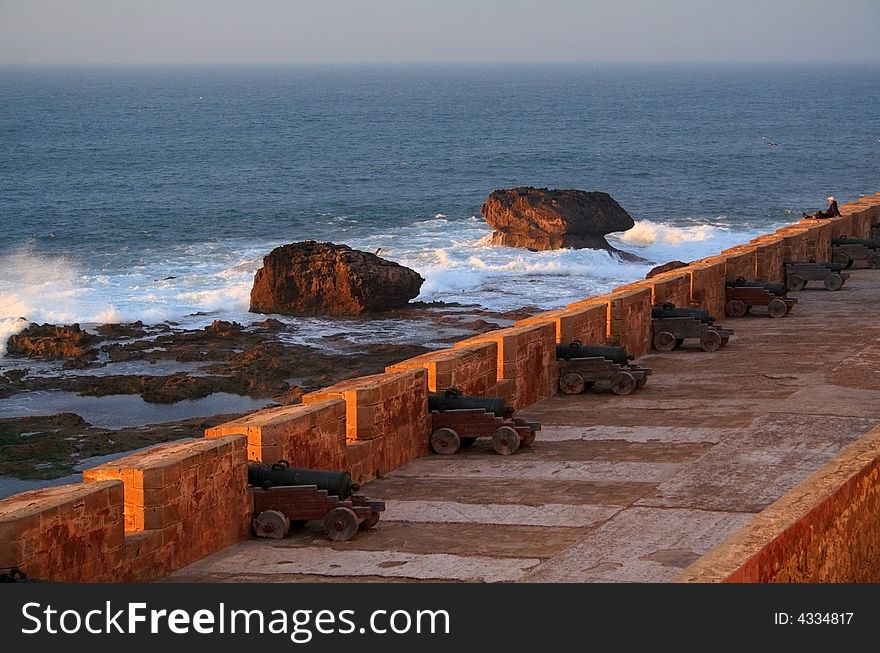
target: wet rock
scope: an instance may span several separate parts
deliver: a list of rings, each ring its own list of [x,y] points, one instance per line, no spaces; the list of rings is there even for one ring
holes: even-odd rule
[[[251,312],[306,316],[319,315],[356,315],[401,307],[417,296],[424,279],[413,270],[366,252],[355,250],[343,245],[306,241],[278,247],[263,259],[263,266],[256,273],[251,294],[250,308]]]
[[[91,369],[103,367],[107,364],[91,360],[87,360],[82,358],[71,358],[69,359],[65,359],[62,365],[62,370],[74,370]]]
[[[25,357],[49,360],[66,359],[77,359],[92,360],[98,355],[94,345],[99,342],[100,338],[81,329],[79,324],[64,326],[46,324],[40,325],[33,323],[19,333],[10,337],[7,344],[7,354],[12,357]]]
[[[646,275],[645,278],[649,279],[660,274],[683,267],[687,267],[688,264],[681,261],[675,260],[652,268]]]
[[[11,382],[19,382],[28,374],[29,370],[28,368],[23,368],[21,369],[14,369],[4,372],[3,376]]]
[[[211,325],[205,327],[204,331],[209,334],[219,337],[226,338],[238,334],[244,330],[244,327],[240,324],[236,322],[231,322],[223,320],[214,320]]]
[[[96,332],[103,336],[114,339],[125,339],[141,337],[145,336],[147,333],[141,320],[130,323],[111,323],[99,325],[95,328]]]
[[[283,331],[287,329],[287,325],[283,322],[274,318],[268,318],[264,320],[255,322],[248,325],[252,328],[271,331]]]

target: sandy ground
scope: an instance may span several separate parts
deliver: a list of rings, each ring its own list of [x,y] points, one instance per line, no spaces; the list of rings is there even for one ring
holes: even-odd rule
[[[364,487],[366,494],[387,501],[387,511],[377,526],[346,543],[331,544],[313,523],[283,540],[248,540],[176,572],[169,581],[370,581],[597,582],[668,581],[878,422],[876,407],[880,401],[880,330],[876,308],[880,299],[880,271],[858,270],[840,292],[809,288],[796,294],[800,302],[792,314],[779,320],[760,315],[720,321],[737,332],[725,348],[709,354],[687,343],[681,351],[645,356],[640,362],[655,370],[646,387],[623,398],[598,388],[578,396],[554,396],[521,413],[544,424],[535,446],[508,457],[498,456],[482,442],[451,457],[428,455]]]

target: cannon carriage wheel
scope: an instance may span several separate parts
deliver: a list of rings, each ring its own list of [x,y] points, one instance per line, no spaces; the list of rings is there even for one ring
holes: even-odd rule
[[[837,274],[832,272],[825,276],[823,283],[826,289],[833,291],[839,290],[843,285],[844,281],[842,277]]]
[[[291,527],[291,523],[285,514],[277,510],[266,510],[259,513],[253,520],[253,526],[254,532],[257,536],[262,538],[281,539],[287,535]]]
[[[731,317],[742,317],[747,314],[748,309],[747,305],[740,300],[733,299],[727,302],[725,308],[726,314]]]
[[[767,304],[767,310],[769,315],[774,318],[779,318],[785,316],[788,312],[789,309],[787,304],[781,299],[775,298]]]
[[[359,526],[357,514],[348,507],[340,506],[329,511],[324,520],[323,529],[326,536],[333,541],[338,542],[343,542],[352,539],[357,532]]]
[[[513,427],[507,426],[501,426],[492,434],[492,445],[494,450],[501,455],[512,455],[519,449],[521,441],[519,434]]]
[[[798,274],[789,274],[786,278],[786,288],[790,291],[799,291],[803,289],[806,285],[806,280]]]
[[[530,429],[528,435],[521,438],[520,447],[530,447],[534,443],[537,434],[536,431]]]
[[[868,254],[866,258],[867,265],[872,269],[880,269],[880,251],[875,251]]]
[[[559,382],[559,389],[562,394],[573,395],[582,393],[586,386],[585,380],[582,375],[572,372],[561,375]]]
[[[642,375],[641,377],[636,380],[636,388],[639,389],[644,388],[647,383],[648,380],[647,375]]]
[[[371,510],[365,519],[360,523],[359,528],[361,530],[368,530],[377,524],[380,518],[380,512],[375,510]]]
[[[624,371],[616,373],[611,379],[611,390],[617,395],[625,396],[630,394],[637,388],[637,383],[634,377],[631,373]]]
[[[716,351],[722,347],[722,337],[715,329],[706,329],[700,337],[700,342],[703,350],[710,353]]]
[[[677,339],[675,337],[671,332],[661,331],[654,335],[653,340],[653,344],[655,349],[666,352],[671,351],[676,348]]]
[[[457,432],[452,429],[444,427],[436,430],[431,434],[430,441],[431,447],[436,453],[444,455],[453,455],[461,446],[461,440]]]
[[[845,269],[850,268],[853,264],[853,259],[845,252],[840,251],[834,253],[832,257],[832,262],[838,264],[843,265]]]

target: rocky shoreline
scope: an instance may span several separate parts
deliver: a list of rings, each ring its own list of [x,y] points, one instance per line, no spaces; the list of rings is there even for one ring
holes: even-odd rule
[[[363,343],[342,333],[326,337],[327,348],[285,342],[297,326],[271,317],[245,325],[218,319],[204,329],[188,330],[169,324],[145,325],[141,323],[107,324],[84,328],[79,325],[34,325],[9,339],[7,356],[0,360],[0,401],[35,392],[56,391],[91,397],[139,396],[143,401],[157,405],[203,399],[217,393],[245,396],[280,405],[299,403],[302,394],[347,379],[381,372],[389,365],[431,350],[425,344],[451,343],[471,334],[505,326],[540,309],[533,307],[502,313],[456,304],[424,303],[360,319],[413,320],[424,326],[406,342],[391,344],[385,342]],[[118,429],[97,428],[78,415],[66,412],[60,414],[2,418],[0,422],[0,475],[48,479],[66,475],[84,458],[133,449],[168,440],[202,435],[203,429],[234,417],[227,414]],[[180,366],[180,372],[150,374],[150,367],[166,368],[170,365]],[[142,373],[129,373],[134,363]]]

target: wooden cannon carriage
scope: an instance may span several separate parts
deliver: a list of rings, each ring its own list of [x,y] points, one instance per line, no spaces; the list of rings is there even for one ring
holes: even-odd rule
[[[253,486],[253,530],[258,537],[281,539],[293,529],[300,528],[308,521],[321,520],[324,533],[331,540],[341,542],[351,540],[359,530],[365,530],[374,527],[385,508],[384,502],[369,499],[363,495],[352,493],[360,487],[352,482],[348,472],[331,472],[290,468],[285,460],[272,465],[248,464],[249,484]]]
[[[578,340],[571,343],[557,346],[557,357],[560,375],[558,387],[560,392],[568,395],[579,394],[599,383],[607,383],[614,394],[627,395],[646,385],[648,376],[652,373],[650,369],[630,362],[632,358],[623,347],[584,346]]]
[[[451,456],[460,449],[472,446],[477,438],[489,437],[496,452],[502,455],[512,455],[521,447],[531,447],[540,428],[540,424],[513,417],[513,409],[501,399],[466,396],[456,389],[449,389],[443,393],[429,394],[429,408],[431,420],[430,446],[435,453]]]
[[[880,269],[880,245],[877,240],[869,239],[859,239],[843,236],[832,239],[832,262],[842,265],[844,269],[849,269],[857,262],[871,269]]]
[[[809,281],[822,281],[826,289],[834,291],[838,290],[843,286],[850,275],[843,271],[843,264],[828,262],[785,262],[786,288],[791,291],[798,291],[803,289]]]
[[[669,303],[652,307],[652,346],[659,351],[670,351],[680,348],[687,339],[697,339],[705,352],[713,352],[728,344],[730,338],[734,333],[732,329],[726,329],[715,323],[715,318],[702,309],[678,308]]]
[[[776,318],[782,317],[791,312],[797,303],[797,299],[787,297],[785,284],[765,283],[751,281],[740,278],[726,286],[726,295],[725,314],[731,317],[741,317],[749,313],[752,307],[757,306],[766,307],[768,316]]]

